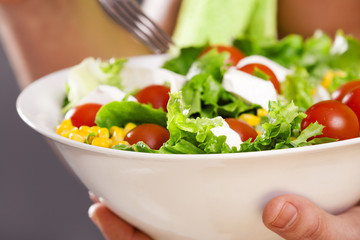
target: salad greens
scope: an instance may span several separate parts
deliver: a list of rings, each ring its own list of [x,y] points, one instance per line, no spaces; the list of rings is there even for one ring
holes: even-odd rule
[[[103,106],[97,113],[95,121],[99,127],[112,128],[110,127],[114,126],[124,127],[127,123],[131,122],[137,125],[147,123],[153,123],[161,126],[166,127],[167,117],[165,112],[161,109],[155,109],[149,105],[139,104],[141,103],[130,101],[114,101]]]
[[[117,149],[155,153],[197,154],[246,152],[290,148],[329,142],[336,141],[333,139],[325,138],[315,139],[308,142],[307,139],[315,136],[321,134],[323,126],[317,124],[313,124],[300,133],[301,128],[300,124],[302,120],[306,115],[298,110],[298,108],[293,103],[286,105],[282,105],[276,102],[270,102],[270,109],[269,116],[266,121],[262,126],[264,130],[262,135],[257,137],[254,142],[246,141],[240,145],[240,151],[235,147],[230,148],[226,143],[226,136],[217,136],[210,130],[218,126],[222,126],[223,121],[220,117],[213,118],[201,117],[193,118],[189,118],[189,106],[185,106],[180,92],[171,93],[168,108],[168,120],[167,127],[171,134],[170,139],[158,150],[153,150],[145,146],[143,142],[139,142],[131,146],[120,145],[113,148]]]
[[[69,74],[67,85],[67,97],[64,104],[63,108],[63,112],[67,111],[71,108],[77,105],[78,102],[85,96],[101,84],[104,84],[117,87],[120,89],[122,88],[121,79],[119,75],[124,63],[126,62],[126,59],[112,59],[109,61],[104,61],[96,60],[93,58],[88,58],[83,60],[80,64],[72,68]]]
[[[262,125],[257,129],[262,133],[256,139],[244,141],[239,147],[231,147],[226,143],[227,137],[223,135],[218,136],[213,133],[211,129],[224,126],[224,118],[237,118],[243,113],[255,113],[261,106],[247,102],[241,98],[225,90],[222,84],[223,77],[229,66],[226,60],[229,53],[218,53],[214,50],[208,52],[199,58],[199,54],[207,47],[208,43],[194,47],[187,47],[180,50],[179,55],[165,62],[162,68],[188,77],[180,92],[171,92],[166,114],[162,109],[156,110],[149,105],[145,105],[125,99],[120,102],[112,102],[103,106],[97,114],[96,122],[100,127],[123,126],[130,121],[136,124],[153,123],[166,127],[170,133],[170,139],[158,150],[151,150],[143,141],[133,145],[117,145],[112,148],[133,151],[155,153],[199,154],[212,153],[227,153],[257,151],[298,147],[335,141],[335,139],[323,138],[312,138],[322,133],[323,126],[317,123],[311,124],[305,129],[301,131],[301,122],[306,116],[304,111],[313,104],[313,94],[324,81],[326,75],[332,73],[331,78],[326,87],[331,92],[341,84],[360,77],[360,65],[358,61],[360,57],[360,42],[350,36],[346,36],[339,30],[334,42],[328,35],[318,31],[312,38],[304,39],[297,35],[290,35],[280,40],[267,40],[254,38],[252,34],[235,39],[232,44],[248,55],[262,55],[292,70],[291,74],[281,84],[281,95],[278,101],[269,101],[269,114],[262,119]],[[101,84],[106,84],[122,88],[119,74],[126,60],[118,60],[112,63],[103,63],[90,60],[86,60],[71,71],[68,86],[67,100],[65,110],[75,105],[87,93]],[[267,75],[259,70],[257,74],[266,80]]]
[[[196,153],[216,153],[230,152],[229,146],[225,142],[226,138],[225,136],[217,137],[211,131],[211,129],[218,126],[222,126],[223,121],[220,117],[212,118],[201,117],[193,118],[189,118],[189,107],[185,106],[180,92],[176,92],[171,95],[168,105],[168,129],[171,133],[170,139],[161,149],[162,152],[169,153],[186,153],[190,150]]]
[[[203,117],[209,117],[209,118],[218,116],[227,117],[238,117],[241,113],[248,112],[252,112],[261,106],[254,104],[250,104],[246,103],[240,98],[238,98],[233,95],[225,90],[223,86],[219,82],[215,80],[213,76],[208,74],[198,74],[191,79],[187,82],[185,84],[182,89],[183,97],[185,104],[191,106],[189,112],[192,117],[198,116]]]
[[[277,35],[276,12],[277,0],[227,0],[219,1],[197,0],[183,0],[180,9],[175,30],[173,36],[174,41],[178,47],[200,46],[207,44],[224,44],[229,45],[234,38],[247,34],[258,39],[276,39]],[[197,11],[192,10],[197,9]]]
[[[289,35],[280,40],[273,39],[266,40],[248,35],[236,38],[233,42],[233,45],[242,51],[246,56],[255,55],[261,55],[270,59],[285,67],[293,70],[294,74],[286,82],[282,87],[282,93],[286,102],[289,103],[294,99],[295,104],[303,110],[308,108],[313,104],[312,97],[312,90],[321,83],[325,74],[330,71],[334,71],[336,73],[327,89],[331,92],[347,81],[359,78],[360,74],[360,65],[358,60],[360,59],[360,41],[351,36],[344,35],[342,31],[338,31],[334,42],[331,37],[318,30],[312,37],[305,39],[299,35]],[[174,71],[184,75],[188,73],[191,65],[197,60],[198,52],[205,48],[206,44],[196,48],[192,47],[182,49],[178,56],[166,62],[163,67],[171,71]],[[179,72],[179,66],[183,66]]]
[[[198,57],[203,50],[204,50],[206,46],[201,46],[203,47],[188,47],[180,49],[180,54],[176,57],[174,57],[164,63],[163,68],[167,69],[171,71],[182,75],[186,75],[191,67],[193,63]]]

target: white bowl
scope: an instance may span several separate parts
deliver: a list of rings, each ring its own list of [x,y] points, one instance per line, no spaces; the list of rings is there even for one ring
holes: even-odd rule
[[[287,193],[304,195],[329,212],[339,213],[353,205],[360,199],[360,138],[313,146],[291,149],[231,154],[195,155],[167,155],[131,152],[101,148],[69,140],[56,134],[55,127],[62,120],[61,107],[65,92],[64,84],[67,78],[67,69],[49,75],[33,83],[22,92],[17,101],[17,109],[22,119],[36,131],[49,138],[66,163],[85,185],[92,192],[113,211],[157,240],[237,240],[242,239],[263,240],[280,239],[264,227],[261,216],[263,208],[270,199],[278,195]],[[163,56],[145,56],[133,58],[130,64],[160,64]]]

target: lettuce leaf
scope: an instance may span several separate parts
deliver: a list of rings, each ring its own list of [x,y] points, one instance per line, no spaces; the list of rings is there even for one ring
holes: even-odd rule
[[[253,104],[249,104],[245,102],[241,99],[236,97],[230,93],[226,91],[222,85],[211,75],[205,74],[198,74],[190,80],[186,82],[182,89],[182,93],[185,104],[191,106],[189,110],[189,115],[193,117],[205,117],[212,118],[217,116],[228,117],[238,117],[241,113],[246,112],[255,112],[257,108],[260,108],[260,106]]]
[[[86,58],[79,64],[75,66],[70,70],[67,83],[67,94],[65,104],[63,108],[63,112],[67,111],[71,108],[77,105],[78,102],[89,93],[98,87],[99,85],[104,84],[122,88],[120,75],[119,74],[123,66],[126,61],[125,59],[112,59],[108,61],[102,61],[99,59],[90,58]]]
[[[176,45],[181,47],[202,45],[206,43],[213,44],[222,44],[229,45],[233,39],[246,33],[258,39],[267,39],[276,38],[277,34],[276,21],[277,0],[228,0],[224,1],[192,0],[183,0],[181,6],[178,17],[173,36],[174,41]]]
[[[311,81],[309,81],[309,75],[305,68],[297,67],[292,75],[287,76],[286,80],[281,84],[281,90],[282,94],[288,103],[294,102],[296,106],[300,107],[303,112],[310,107],[313,103],[312,90],[316,86],[311,85]]]
[[[154,109],[149,105],[145,105],[137,102],[125,101],[119,102],[115,101],[105,105],[101,107],[96,116],[95,122],[98,126],[108,128],[115,126],[124,127],[127,123],[131,122],[137,125],[145,123],[151,123],[166,127],[167,118],[166,113],[161,109]]]
[[[226,143],[226,136],[216,136],[210,129],[223,125],[224,120],[220,117],[211,118],[203,117],[192,118],[189,114],[189,107],[185,105],[181,92],[175,92],[170,94],[168,109],[167,121],[165,124],[170,133],[170,139],[158,150],[151,150],[143,141],[130,146],[126,145],[117,145],[112,148],[121,150],[152,153],[171,154],[204,154],[227,153],[271,150],[278,149],[291,148],[336,141],[336,139],[324,138],[317,138],[307,141],[314,137],[322,134],[323,126],[317,123],[311,124],[305,129],[301,131],[301,120],[307,116],[292,102],[289,104],[282,104],[278,102],[270,102],[270,106],[269,115],[266,120],[262,125],[262,135],[257,137],[254,142],[246,141],[241,144],[239,150],[235,147],[230,148]],[[146,108],[151,107],[133,102],[113,102],[103,107],[98,114],[97,119],[97,123],[102,127],[109,127],[114,125],[123,126],[128,122],[134,122],[138,124],[149,122],[158,124],[162,121],[153,121],[148,119],[148,117],[156,118],[153,113],[147,112]],[[113,117],[108,119],[108,115]],[[116,111],[115,115],[112,111]],[[138,114],[140,110],[142,114]]]
[[[199,47],[189,47],[180,49],[180,53],[175,57],[166,61],[162,67],[166,69],[182,75],[186,75],[188,72],[192,64],[196,61],[200,54],[205,48],[207,46],[203,46]]]
[[[229,58],[229,53],[227,52],[218,53],[216,49],[213,49],[201,56],[194,62],[193,67],[199,72],[203,74],[207,74],[210,75],[216,80],[220,83],[221,83],[225,72],[226,72],[227,68],[229,65],[226,60]]]
[[[196,58],[192,64],[191,68],[195,71],[200,73],[193,76],[190,80],[186,82],[182,88],[182,94],[185,104],[191,106],[189,114],[192,117],[203,117],[212,118],[217,116],[228,117],[237,117],[242,113],[248,111],[254,111],[261,106],[246,103],[225,90],[221,83],[228,64],[226,60],[228,57],[228,53],[218,53],[214,48],[199,58]],[[187,54],[185,54],[184,58],[187,58]]]
[[[263,131],[262,135],[256,138],[254,142],[244,142],[241,146],[240,152],[259,151],[290,148],[335,141],[335,139],[325,138],[319,138],[313,141],[306,141],[310,138],[320,135],[324,126],[317,123],[315,124],[310,124],[305,130],[301,130],[301,120],[306,117],[306,114],[300,111],[298,107],[292,102],[289,104],[282,104],[278,102],[270,102],[269,107],[269,116],[266,122],[262,126]]]
[[[137,143],[132,145],[119,144],[112,147],[114,149],[119,150],[130,151],[137,152],[152,153],[156,153],[160,152],[158,150],[154,150],[152,149],[147,145],[143,142],[141,141]]]
[[[160,153],[181,153],[185,154],[214,153],[228,153],[232,151],[225,141],[227,137],[223,136],[217,137],[212,133],[211,129],[218,126],[222,126],[224,120],[221,117],[213,118],[200,117],[196,118],[189,118],[189,108],[185,106],[184,101],[183,103],[181,92],[175,92],[170,95],[168,106],[168,118],[167,127],[170,133],[170,138],[159,150]]]

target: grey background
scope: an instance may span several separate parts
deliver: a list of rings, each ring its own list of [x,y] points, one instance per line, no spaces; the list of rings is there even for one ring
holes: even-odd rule
[[[74,177],[68,172],[42,136],[26,125],[17,114],[15,104],[19,91],[15,78],[0,42],[0,173],[0,240],[71,240],[75,239],[82,240],[103,239],[99,231],[88,217],[87,211],[91,203],[88,197],[87,189]]]

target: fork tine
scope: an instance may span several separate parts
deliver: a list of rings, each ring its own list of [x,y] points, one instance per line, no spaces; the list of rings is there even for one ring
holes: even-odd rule
[[[130,7],[129,10],[131,10],[140,18],[141,16],[142,23],[147,26],[151,29],[155,36],[159,37],[162,40],[168,43],[173,44],[173,42],[172,40],[167,33],[166,33],[160,28],[148,17],[143,12],[140,7],[135,1],[131,0],[127,0],[123,2],[125,2],[128,3]]]
[[[169,36],[153,23],[150,19],[143,14],[139,6],[132,1],[126,0],[111,0],[113,1],[105,0],[99,0],[99,1],[106,11],[119,23],[120,23],[136,36],[142,41],[150,48],[157,53],[162,53],[168,50],[169,46],[172,42]]]
[[[164,50],[164,45],[155,38],[154,37],[152,32],[148,29],[145,27],[141,26],[138,19],[131,15],[129,13],[125,8],[121,6],[120,7],[118,3],[114,5],[115,10],[123,17],[118,16],[124,21],[128,27],[128,29],[132,32],[137,36],[147,45],[153,50],[157,53],[159,52],[163,52]]]
[[[172,41],[170,37],[161,29],[149,18],[143,13],[139,6],[135,1],[129,0],[119,0],[121,1],[117,1],[118,5],[121,5],[127,13],[131,16],[133,20],[135,25],[148,36],[150,36],[154,42],[158,43],[161,47],[162,51],[166,51],[169,47],[169,44],[172,44]]]
[[[100,0],[104,8],[117,22],[121,24],[125,27],[142,41],[149,47],[157,53],[162,50],[162,47],[160,46],[150,38],[142,31],[135,25],[135,21],[120,5],[119,7],[117,1]]]
[[[123,14],[124,17],[127,18],[131,25],[134,31],[137,30],[138,33],[141,34],[141,37],[148,41],[149,41],[158,48],[157,51],[163,52],[167,50],[168,48],[168,44],[163,40],[159,39],[156,33],[150,28],[143,23],[141,17],[143,16],[136,13],[134,13],[133,6],[134,5],[128,5],[129,1],[124,1],[120,0],[122,1],[117,1],[116,6],[117,4],[116,9]]]

